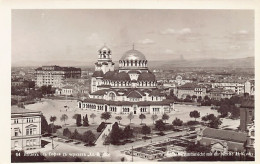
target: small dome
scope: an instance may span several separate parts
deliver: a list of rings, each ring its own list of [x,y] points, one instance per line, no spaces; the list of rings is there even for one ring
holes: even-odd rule
[[[138,81],[156,81],[156,79],[155,75],[150,72],[144,72],[140,74],[138,78]]]
[[[125,53],[121,58],[121,60],[146,60],[145,55],[139,51],[137,50],[130,50],[126,52]]]
[[[113,80],[118,81],[131,81],[130,76],[125,72],[121,72],[119,73],[115,73],[113,77]]]
[[[109,71],[105,73],[103,77],[103,79],[112,79],[115,73],[114,71]]]

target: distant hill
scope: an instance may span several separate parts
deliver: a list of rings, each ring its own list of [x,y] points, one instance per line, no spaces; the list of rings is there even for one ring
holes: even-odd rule
[[[154,68],[168,68],[181,67],[221,67],[242,68],[254,68],[255,62],[255,58],[253,57],[246,57],[248,58],[228,59],[209,59],[183,60],[179,60],[159,61],[149,61],[148,66]],[[93,66],[94,68],[94,61],[76,61],[64,60],[61,60],[57,61],[48,61],[44,62],[36,61],[21,61],[23,62],[12,63],[12,66],[36,66],[49,65],[70,66]],[[114,61],[117,65],[118,65],[118,61]]]
[[[248,58],[229,59],[210,59],[192,60],[179,60],[161,61],[151,61],[150,60],[149,65],[153,67],[164,68],[184,67],[223,67],[242,68],[254,68],[255,58],[253,57],[246,57]]]

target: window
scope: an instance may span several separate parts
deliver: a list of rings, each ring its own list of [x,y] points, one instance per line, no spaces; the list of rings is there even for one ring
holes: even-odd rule
[[[113,93],[109,93],[109,99],[111,100],[115,100],[115,94]]]
[[[14,143],[14,147],[18,147],[18,141],[15,141]]]
[[[18,136],[19,134],[19,130],[17,129],[15,129],[14,134],[14,136]]]
[[[30,129],[26,129],[26,135],[33,135],[33,129],[31,127]],[[35,130],[36,132],[36,129]]]
[[[14,119],[14,123],[17,124],[18,123],[18,119]]]

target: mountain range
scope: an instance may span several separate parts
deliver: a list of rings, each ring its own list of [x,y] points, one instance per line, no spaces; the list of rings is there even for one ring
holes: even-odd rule
[[[169,68],[169,69],[177,67],[221,67],[242,68],[254,68],[255,62],[255,57],[245,57],[247,58],[227,59],[203,59],[183,60],[178,60],[158,61],[150,61],[148,62],[148,66],[154,68]],[[28,61],[23,61],[12,63],[12,66],[16,67],[17,66],[38,66],[49,65],[70,66],[93,66],[94,68],[94,61],[76,61],[68,60],[48,61],[44,61],[46,62],[40,61],[34,61],[26,60]],[[118,62],[114,62],[117,64],[118,66]]]

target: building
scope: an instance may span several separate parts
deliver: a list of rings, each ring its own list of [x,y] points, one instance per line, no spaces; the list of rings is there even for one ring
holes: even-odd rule
[[[185,99],[188,95],[192,97],[194,95],[198,97],[201,96],[203,98],[205,97],[207,93],[206,92],[206,87],[201,86],[203,85],[198,85],[194,83],[187,83],[181,86],[177,87],[177,89],[175,93],[179,99],[180,98]]]
[[[214,100],[218,100],[227,98],[229,99],[236,94],[235,93],[233,90],[226,90],[222,88],[213,88],[209,91],[209,95],[210,99]]]
[[[27,150],[32,149],[41,148],[41,112],[20,108],[13,106],[11,108],[11,150]]]
[[[247,133],[242,132],[238,132],[227,130],[216,129],[210,128],[205,128],[198,134],[196,142],[200,143],[202,145],[211,147],[211,151],[214,152],[227,153],[228,151],[239,152],[244,152],[246,151],[246,147],[245,146],[247,142]]]
[[[226,90],[231,90],[237,94],[241,94],[245,93],[245,82],[243,81],[238,82],[234,81],[220,81],[222,82],[218,82],[212,83],[212,88],[224,88]]]
[[[247,99],[243,101],[240,106],[240,130],[242,131],[246,131],[247,129],[248,124],[251,124],[254,120],[255,113],[254,112],[255,108],[254,104],[254,100],[252,99]]]
[[[78,106],[79,108],[95,110],[100,111],[109,111],[109,112],[126,114],[132,112],[133,114],[148,113],[161,114],[173,110],[173,100],[167,100],[165,95],[162,90],[157,88],[157,83],[155,75],[148,69],[148,62],[144,54],[137,50],[133,49],[126,52],[119,61],[119,69],[117,70],[114,69],[114,63],[111,56],[112,56],[111,51],[108,47],[105,46],[99,50],[98,60],[95,64],[95,71],[92,76],[91,83],[91,89],[90,98],[83,101],[79,101]]]
[[[35,72],[36,85],[39,87],[46,85],[46,86],[50,85],[57,88],[61,87],[63,80],[69,78],[80,78],[81,76],[81,70],[80,68],[68,67],[62,67],[54,65],[55,66],[43,66],[36,69]]]
[[[255,81],[253,80],[249,80],[245,82],[245,93],[248,93],[250,95],[254,95],[255,89],[255,84],[254,86]]]

